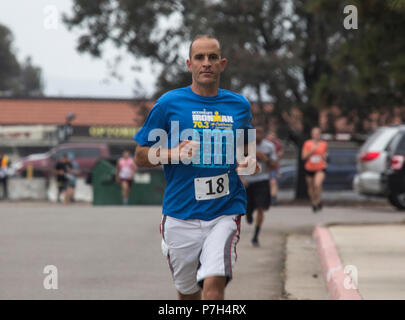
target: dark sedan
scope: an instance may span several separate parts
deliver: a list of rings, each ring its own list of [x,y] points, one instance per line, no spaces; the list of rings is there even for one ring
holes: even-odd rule
[[[400,130],[394,137],[388,146],[387,151],[387,166],[386,170],[382,174],[381,179],[383,187],[390,203],[394,206],[399,210],[405,210],[405,165],[404,167],[405,159],[405,130]]]

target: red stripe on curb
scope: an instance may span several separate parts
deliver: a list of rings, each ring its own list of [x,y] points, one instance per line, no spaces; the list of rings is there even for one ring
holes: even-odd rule
[[[346,289],[344,283],[347,276],[344,272],[344,268],[339,256],[332,236],[328,228],[324,227],[317,227],[314,229],[313,236],[317,242],[317,250],[320,258],[325,281],[326,281],[328,290],[333,300],[361,300],[363,299],[357,289],[349,288],[351,289]]]

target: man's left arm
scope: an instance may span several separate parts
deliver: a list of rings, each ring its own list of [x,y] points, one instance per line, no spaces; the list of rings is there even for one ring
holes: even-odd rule
[[[261,167],[257,160],[257,155],[254,157],[250,156],[249,153],[250,150],[256,150],[255,141],[251,141],[243,145],[243,159],[237,159],[237,166],[236,171],[240,176],[247,175],[255,175],[261,171]],[[241,153],[237,150],[237,154]]]
[[[254,129],[251,123],[252,118],[251,107],[250,103],[246,98],[246,103],[247,111],[245,119],[245,125],[243,126],[244,142],[244,146],[238,145],[236,146],[237,162],[237,166],[236,171],[240,176],[247,175],[255,175],[261,171],[261,167],[257,160],[256,149],[256,143],[255,130],[253,135],[248,132]]]
[[[277,163],[278,157],[277,157],[275,145],[271,142],[270,142],[268,146],[267,151],[268,156],[265,157],[267,157],[266,162],[267,165],[270,170],[273,170],[277,168]]]

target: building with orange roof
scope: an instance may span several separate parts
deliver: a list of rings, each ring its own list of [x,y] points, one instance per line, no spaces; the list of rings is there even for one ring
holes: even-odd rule
[[[16,153],[16,148],[26,150],[22,153],[43,152],[61,142],[100,142],[121,148],[134,147],[133,136],[142,125],[149,111],[153,107],[154,101],[118,99],[80,98],[61,98],[49,97],[27,98],[10,98],[0,97],[0,148],[7,152]],[[68,126],[71,134],[68,138],[63,136]]]

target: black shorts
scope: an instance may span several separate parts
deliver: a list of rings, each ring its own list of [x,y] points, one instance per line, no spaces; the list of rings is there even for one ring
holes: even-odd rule
[[[320,170],[316,171],[309,171],[305,169],[304,169],[306,177],[307,176],[314,177],[317,172],[322,171],[320,172],[325,172],[325,169]]]
[[[66,190],[68,186],[68,184],[66,180],[62,180],[64,181],[57,181],[57,185],[59,192],[62,192]]]
[[[270,206],[271,202],[270,191],[270,185],[269,180],[266,180],[257,182],[250,183],[246,189],[247,197],[247,214],[252,214],[255,209],[260,208],[267,210]]]
[[[130,189],[132,187],[133,179],[126,179],[120,178],[120,182],[127,182]]]

